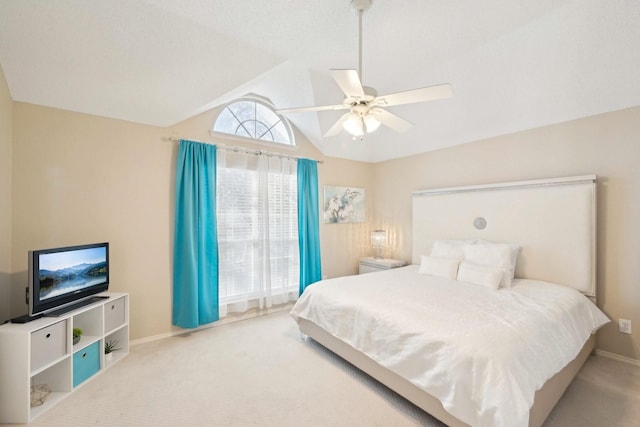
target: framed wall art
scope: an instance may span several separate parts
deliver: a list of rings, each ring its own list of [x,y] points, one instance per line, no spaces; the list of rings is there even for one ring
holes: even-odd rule
[[[365,191],[363,188],[336,186],[324,186],[324,203],[323,207],[324,213],[324,223],[330,224],[347,223],[356,223],[365,221]]]

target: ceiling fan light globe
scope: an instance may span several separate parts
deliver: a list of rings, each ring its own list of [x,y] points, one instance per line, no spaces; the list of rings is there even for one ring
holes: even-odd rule
[[[365,131],[365,124],[360,116],[356,114],[352,113],[343,123],[343,128],[349,133],[354,136],[360,136],[364,135]]]
[[[378,120],[374,115],[369,113],[363,119],[366,130],[367,133],[371,133],[375,131],[379,128],[381,124]]]

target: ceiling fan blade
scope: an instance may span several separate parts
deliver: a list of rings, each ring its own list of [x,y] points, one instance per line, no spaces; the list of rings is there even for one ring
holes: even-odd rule
[[[365,95],[364,90],[357,71],[355,70],[332,69],[330,71],[337,84],[348,98],[364,99]]]
[[[329,137],[334,136],[340,133],[343,129],[342,125],[343,125],[344,121],[347,119],[350,114],[350,112],[346,113],[339,118],[334,124],[324,135],[325,137]]]
[[[452,86],[449,84],[443,84],[439,85],[385,95],[377,97],[373,102],[375,105],[386,106],[391,106],[430,101],[440,99],[448,98],[453,95]]]
[[[374,108],[369,111],[382,124],[398,132],[404,132],[412,128],[413,124],[386,110],[379,108]]]
[[[292,113],[311,112],[315,111],[338,110],[347,109],[351,107],[340,104],[340,105],[317,106],[305,107],[300,107],[281,109],[277,109],[276,112],[281,113]]]

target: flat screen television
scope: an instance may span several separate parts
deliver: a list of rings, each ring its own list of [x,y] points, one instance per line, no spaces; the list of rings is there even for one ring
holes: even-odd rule
[[[66,308],[74,308],[82,302],[89,303],[95,294],[108,290],[109,280],[109,243],[99,243],[29,251],[29,285],[28,294],[29,316],[48,315],[53,315],[64,312]]]

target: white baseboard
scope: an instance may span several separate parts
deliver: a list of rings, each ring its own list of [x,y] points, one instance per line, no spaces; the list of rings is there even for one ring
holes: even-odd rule
[[[161,339],[172,337],[181,334],[186,333],[182,331],[171,331],[173,332],[169,332],[152,336],[150,336],[134,340],[131,340],[129,344],[132,346]]]
[[[640,360],[638,360],[622,356],[602,350],[596,349],[595,351],[596,355],[606,357],[611,359],[629,364],[640,367]]]
[[[225,317],[218,321],[191,329],[179,329],[165,333],[133,340],[128,343],[132,346],[161,339],[187,334],[232,323],[257,317],[285,310],[290,310],[294,303],[288,303],[282,305],[260,310],[250,310],[246,313],[232,314]]]

